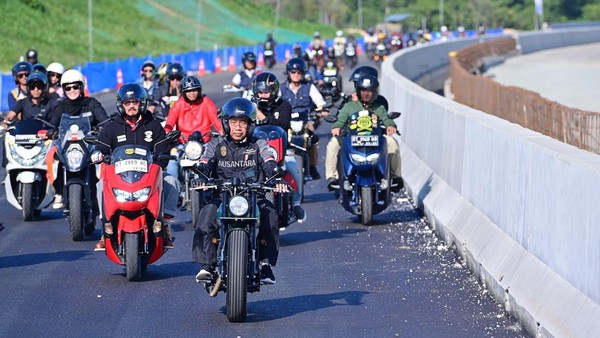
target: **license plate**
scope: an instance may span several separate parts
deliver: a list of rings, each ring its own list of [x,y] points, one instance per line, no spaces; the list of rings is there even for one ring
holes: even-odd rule
[[[115,173],[120,174],[124,172],[132,171],[141,172],[147,172],[148,166],[146,160],[136,159],[126,159],[128,160],[123,160],[115,163]]]
[[[351,138],[351,145],[355,147],[374,147],[379,145],[379,137],[376,135],[352,135]]]

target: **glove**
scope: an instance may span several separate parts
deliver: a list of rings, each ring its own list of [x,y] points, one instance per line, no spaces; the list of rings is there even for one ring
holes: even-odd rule
[[[42,129],[37,132],[37,137],[44,140],[48,138],[48,130]]]
[[[101,151],[97,150],[96,150],[92,153],[90,158],[92,163],[97,164],[101,163],[103,161],[104,157]]]

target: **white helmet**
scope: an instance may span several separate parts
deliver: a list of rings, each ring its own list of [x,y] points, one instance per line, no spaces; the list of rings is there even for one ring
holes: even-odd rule
[[[342,30],[338,30],[336,33],[336,36],[341,37],[343,36],[343,32]]]
[[[80,82],[84,85],[84,78],[81,72],[77,70],[73,69],[72,69],[65,71],[61,79],[61,86],[64,86],[65,84],[72,83]]]
[[[53,62],[47,67],[47,71],[50,72],[56,73],[61,75],[63,74],[65,70],[63,65],[57,62]]]

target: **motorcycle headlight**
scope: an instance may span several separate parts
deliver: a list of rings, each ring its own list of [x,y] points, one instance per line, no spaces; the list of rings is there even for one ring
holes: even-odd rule
[[[298,133],[302,131],[303,127],[303,121],[291,121],[290,124],[290,126],[293,132]]]
[[[192,160],[197,160],[201,157],[203,148],[201,144],[199,142],[195,141],[189,141],[186,146],[185,149],[185,153],[188,158]]]
[[[72,144],[69,148],[66,153],[66,157],[68,165],[69,168],[74,171],[78,171],[81,167],[83,163],[84,155],[83,149],[77,144]]]
[[[235,216],[242,216],[248,212],[249,206],[248,202],[244,197],[240,196],[235,196],[230,200],[229,205],[229,209],[231,213]]]
[[[375,164],[379,160],[380,154],[376,153],[366,156],[359,154],[352,153],[351,156],[352,161],[357,164]]]
[[[132,201],[142,202],[146,201],[149,197],[150,191],[150,187],[146,187],[132,193],[127,191],[116,188],[112,188],[115,199],[119,202],[123,202]]]

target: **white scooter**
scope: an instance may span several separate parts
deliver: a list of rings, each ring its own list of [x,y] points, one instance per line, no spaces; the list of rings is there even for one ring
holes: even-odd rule
[[[43,124],[36,120],[17,121],[6,130],[5,141],[5,151],[8,162],[6,168],[7,175],[4,183],[7,201],[23,213],[23,221],[30,221],[40,216],[41,210],[49,205],[54,200],[54,188],[48,181],[46,175],[47,169],[45,161],[46,155],[50,149],[52,141],[40,138],[37,133],[44,128]]]

